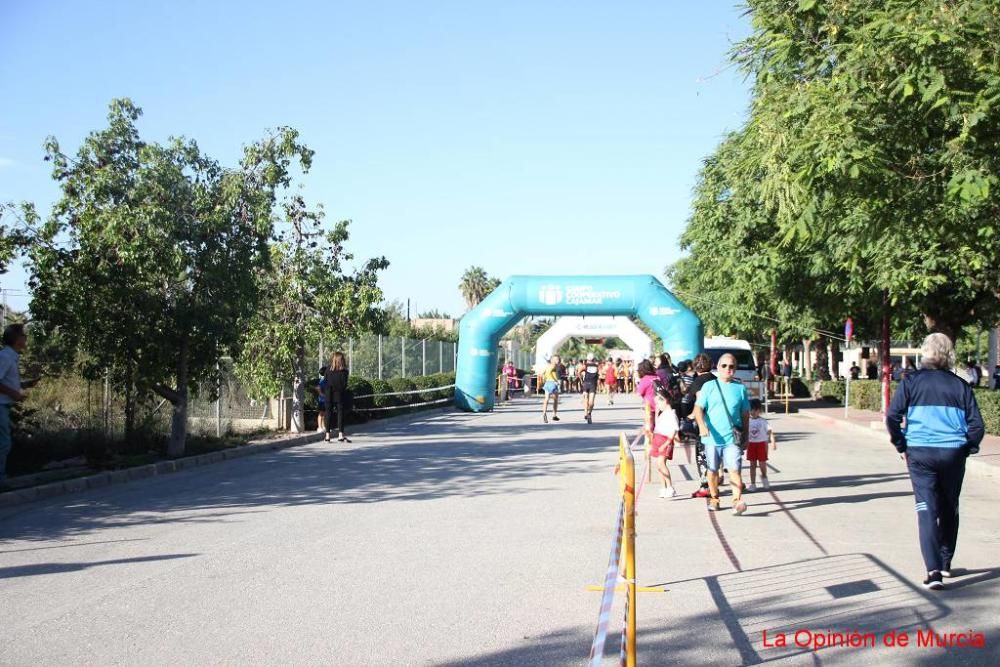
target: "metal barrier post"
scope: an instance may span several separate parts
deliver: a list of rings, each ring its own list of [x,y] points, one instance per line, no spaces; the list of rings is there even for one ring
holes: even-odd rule
[[[401,377],[406,377],[406,338],[401,336]]]
[[[422,375],[425,376],[427,375],[426,350],[426,339],[422,339]]]
[[[439,341],[439,373],[444,373],[443,366],[443,357],[444,359],[443,350],[443,341]]]
[[[382,360],[382,337],[380,333],[378,336],[377,349],[377,353],[378,371],[377,375],[379,380],[383,379]]]

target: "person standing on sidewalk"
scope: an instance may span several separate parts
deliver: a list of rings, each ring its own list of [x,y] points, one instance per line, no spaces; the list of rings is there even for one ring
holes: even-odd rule
[[[959,525],[959,500],[968,455],[977,453],[985,433],[983,421],[971,386],[950,371],[956,361],[952,341],[945,334],[933,333],[924,340],[921,352],[923,368],[907,377],[897,388],[886,413],[886,424],[893,445],[907,463],[915,498],[921,551],[927,572],[923,585],[932,591],[943,588],[942,577],[951,577]]]
[[[722,465],[729,471],[733,496],[733,515],[742,515],[747,509],[742,497],[743,486],[741,476],[743,448],[747,441],[750,407],[746,386],[733,381],[736,368],[736,356],[727,353],[721,356],[717,365],[719,376],[715,381],[706,382],[698,393],[693,413],[705,451],[709,493],[708,509],[716,512],[719,508],[719,470]]]
[[[0,490],[7,490],[6,464],[12,445],[11,422],[11,410],[14,404],[25,399],[18,365],[20,357],[27,347],[27,337],[23,324],[11,324],[5,328],[2,338],[5,347],[0,350]]]

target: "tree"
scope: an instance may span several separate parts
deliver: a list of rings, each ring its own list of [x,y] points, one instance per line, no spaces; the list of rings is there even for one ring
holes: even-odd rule
[[[195,141],[172,137],[165,145],[142,140],[136,126],[142,110],[127,99],[115,99],[110,106],[107,128],[89,134],[73,158],[65,154],[54,137],[46,142],[47,157],[62,192],[31,251],[31,311],[41,327],[77,349],[85,376],[106,376],[125,391],[126,433],[134,428],[136,399],[151,389],[171,403],[173,410],[167,454],[174,457],[184,454],[189,391],[215,372],[220,355],[237,355],[243,329],[255,311],[260,297],[256,274],[270,263],[268,248],[276,191],[289,185],[292,161],[308,170],[313,153],[299,143],[297,131],[283,127],[245,148],[239,165],[228,169],[201,153]]]
[[[916,307],[928,328],[956,338],[968,324],[990,325],[1000,316],[1000,235],[997,221],[1000,216],[1000,62],[994,56],[1000,35],[1000,10],[997,3],[972,0],[932,3],[891,0],[879,3],[754,0],[749,3],[754,31],[734,52],[734,58],[754,80],[753,99],[740,160],[745,176],[758,179],[762,202],[773,215],[777,235],[788,247],[816,258],[827,250],[826,262],[852,290],[886,291],[894,308]],[[827,239],[837,239],[837,248],[830,248]]]
[[[10,263],[30,245],[35,236],[38,217],[33,205],[27,202],[18,206],[13,203],[0,204],[0,274],[6,273]]]
[[[446,312],[435,309],[430,309],[432,310],[423,311],[418,315],[418,319],[452,319],[450,314]]]
[[[277,243],[271,248],[272,264],[258,274],[261,304],[246,330],[236,372],[253,394],[260,397],[275,396],[287,378],[292,380],[292,431],[304,431],[304,397],[306,382],[306,347],[378,327],[383,317],[378,305],[383,297],[377,283],[378,273],[389,266],[384,256],[367,260],[361,268],[350,274],[345,273],[343,265],[354,257],[346,252],[345,245],[349,238],[349,221],[339,221],[331,231],[324,231],[322,207],[310,212],[299,194],[284,202],[284,222],[276,233]]]
[[[470,266],[462,275],[459,287],[468,309],[471,310],[502,283],[499,279],[490,277],[482,267],[476,266]]]

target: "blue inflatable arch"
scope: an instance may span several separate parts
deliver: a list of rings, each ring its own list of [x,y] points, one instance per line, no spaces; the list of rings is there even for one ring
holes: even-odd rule
[[[662,339],[662,347],[674,360],[689,359],[703,349],[703,327],[699,318],[651,275],[626,276],[512,276],[461,319],[456,374],[455,405],[464,410],[479,412],[492,410],[498,363],[498,345],[502,336],[526,316],[599,315],[633,316],[642,320]]]

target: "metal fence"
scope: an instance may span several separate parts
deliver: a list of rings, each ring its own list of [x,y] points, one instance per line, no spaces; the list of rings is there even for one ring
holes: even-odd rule
[[[428,339],[414,339],[405,337],[371,334],[355,337],[323,341],[319,348],[310,352],[310,357],[315,360],[317,369],[327,365],[333,352],[340,351],[345,354],[351,374],[371,379],[381,379],[386,380],[397,377],[412,377],[455,372],[458,343]],[[531,355],[523,350],[517,350],[512,358],[517,368],[528,369],[532,366]],[[503,348],[499,350],[499,360],[506,360],[509,356]]]

